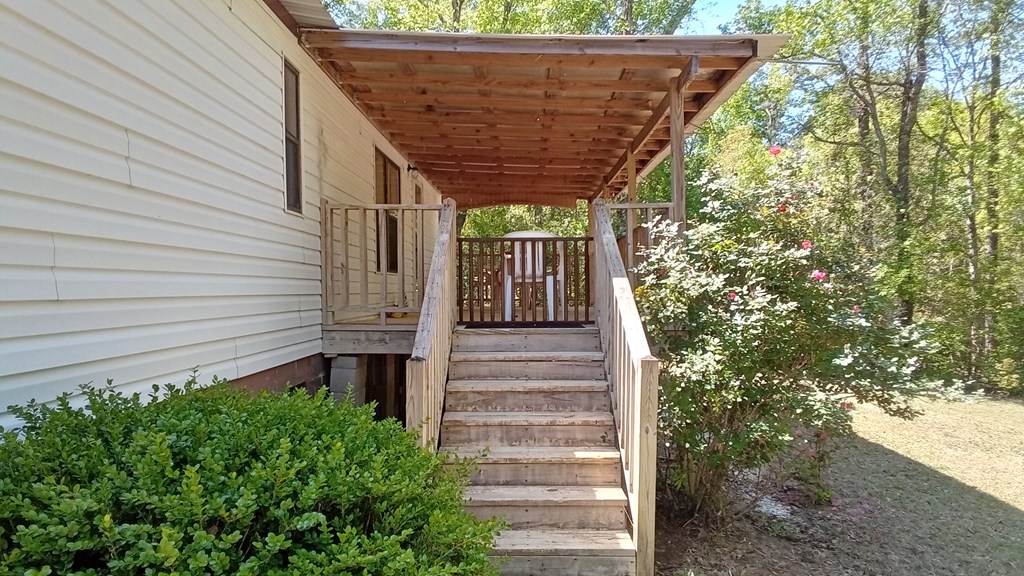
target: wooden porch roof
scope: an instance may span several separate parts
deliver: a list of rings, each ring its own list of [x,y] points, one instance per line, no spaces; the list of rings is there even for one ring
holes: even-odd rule
[[[454,198],[461,208],[517,203],[566,206],[625,186],[628,150],[635,151],[638,172],[653,168],[669,149],[669,89],[676,80],[684,96],[685,132],[691,132],[731,95],[764,61],[774,55],[786,38],[778,36],[561,36],[475,35],[316,29],[300,29],[300,39],[359,107],[445,196]]]

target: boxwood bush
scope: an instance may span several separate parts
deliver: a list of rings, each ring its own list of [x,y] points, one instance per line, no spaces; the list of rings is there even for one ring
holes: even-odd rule
[[[373,408],[336,404],[325,394],[251,394],[219,385],[199,390],[194,379],[183,388],[154,389],[164,400],[149,403],[104,389],[85,389],[87,409],[73,409],[65,396],[53,407],[33,405],[13,409],[26,422],[22,430],[4,432],[0,453],[0,575],[91,574],[419,574],[444,575],[493,573],[487,557],[497,526],[492,522],[479,522],[462,510],[465,471],[445,469],[443,458],[420,448],[397,421],[374,422]]]

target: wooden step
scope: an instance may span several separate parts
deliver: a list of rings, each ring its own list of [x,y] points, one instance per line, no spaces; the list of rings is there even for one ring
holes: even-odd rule
[[[468,486],[464,494],[467,510],[482,519],[498,517],[508,520],[512,528],[557,528],[626,529],[625,507],[627,502],[625,493],[618,487],[564,486]]]
[[[445,409],[451,411],[610,411],[610,399],[607,380],[539,380],[485,379],[481,380],[454,380],[448,383],[445,399]]]
[[[606,378],[603,353],[599,352],[452,352],[449,373],[450,380],[473,379],[563,379],[602,380]]]
[[[527,576],[549,574],[581,576],[585,575],[604,576],[633,576],[635,572],[635,546],[628,532],[616,530],[552,529],[518,530],[507,529],[497,536],[492,554],[499,558],[498,565],[503,576]]]
[[[440,444],[446,448],[465,446],[570,446],[584,447],[603,446],[613,446],[615,442],[613,417],[609,412],[467,412],[451,411],[445,414],[442,421]]]
[[[620,453],[613,448],[521,447],[494,447],[482,456],[480,449],[473,447],[462,447],[445,450],[460,458],[476,458],[476,465],[469,482],[474,485],[560,485],[583,486],[620,486],[622,481]]]
[[[601,351],[600,334],[596,327],[578,328],[476,328],[468,329],[463,327],[455,330],[453,342],[453,351],[463,352],[470,351],[501,351],[505,352],[550,351]]]
[[[530,351],[526,352],[506,351],[471,352],[456,352],[451,353],[451,362],[540,362],[563,361],[604,361],[604,354],[599,351]]]

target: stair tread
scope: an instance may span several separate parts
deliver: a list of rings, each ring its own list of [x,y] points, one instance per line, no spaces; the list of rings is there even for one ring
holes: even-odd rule
[[[619,451],[613,448],[589,447],[548,447],[518,446],[498,446],[489,448],[488,453],[481,457],[482,447],[468,446],[457,446],[443,451],[456,455],[461,458],[477,457],[480,462],[493,463],[517,463],[521,462],[540,463],[575,462],[580,460],[599,462],[605,461],[617,463],[621,457]]]
[[[579,551],[589,556],[615,556],[632,557],[635,553],[635,546],[629,533],[625,531],[613,530],[569,529],[510,529],[502,531],[496,538],[493,555],[539,556],[574,555]]]
[[[519,335],[542,334],[563,334],[567,335],[582,334],[586,335],[599,334],[599,330],[596,326],[573,327],[504,327],[482,328],[469,328],[465,326],[458,326],[455,330],[454,334],[467,336],[480,335]]]
[[[562,361],[604,361],[604,353],[595,351],[564,351],[546,352],[526,351],[518,352],[514,351],[506,352],[453,351],[450,358],[451,362],[510,362],[537,361],[541,362]]]
[[[455,411],[449,411],[444,414],[442,424],[452,424],[474,426],[496,425],[517,426],[546,425],[613,425],[613,418],[611,412],[579,412],[557,411],[539,411],[535,412],[523,411],[510,412],[488,411],[475,411],[471,412]]]
[[[559,505],[594,505],[599,503],[612,504],[624,504],[628,501],[621,487],[595,486],[548,486],[544,485],[534,486],[505,485],[499,486],[476,485],[465,488],[464,499],[467,503],[484,505],[507,504],[516,505],[545,503]]]
[[[499,379],[476,379],[450,380],[447,387],[447,392],[526,392],[539,391],[578,392],[603,392],[608,390],[608,380],[546,380],[534,379],[530,380],[516,379]]]

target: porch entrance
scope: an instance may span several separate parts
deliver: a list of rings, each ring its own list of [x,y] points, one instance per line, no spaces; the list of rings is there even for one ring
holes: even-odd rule
[[[590,281],[593,240],[589,237],[559,237],[541,232],[529,231],[513,233],[499,238],[481,238],[461,237],[457,239],[456,261],[458,324],[493,326],[552,326],[589,324],[593,322]]]

